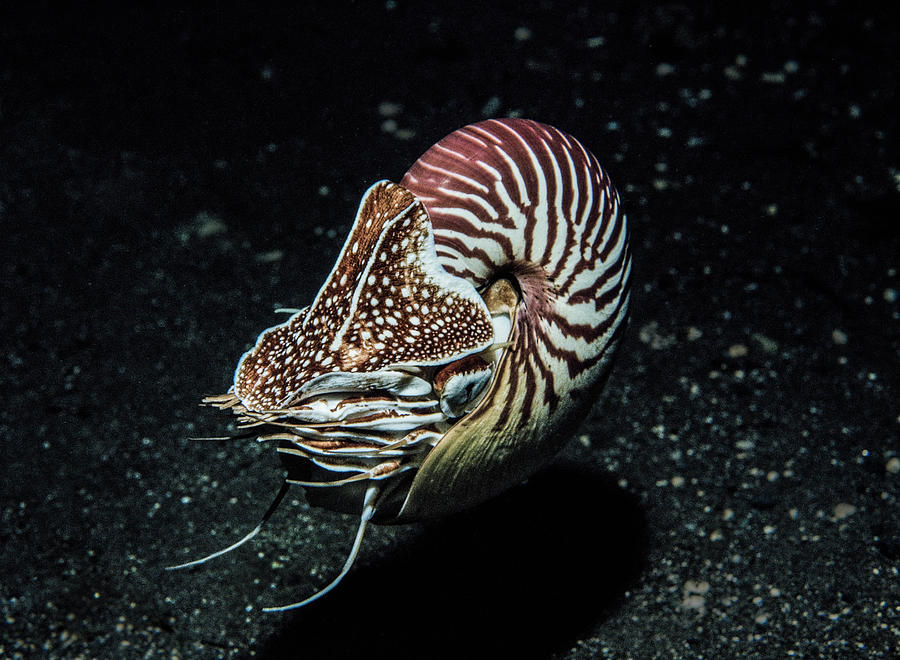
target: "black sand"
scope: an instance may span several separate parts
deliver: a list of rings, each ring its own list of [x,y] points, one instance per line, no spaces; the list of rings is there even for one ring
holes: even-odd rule
[[[467,1],[439,11],[399,0],[324,10],[4,10],[0,26],[0,224],[2,231],[2,508],[0,570],[3,657],[432,657],[561,658],[892,657],[900,642],[900,471],[898,367],[900,299],[900,156],[898,152],[898,21],[879,5],[835,2],[788,8],[776,1],[730,14],[679,4],[546,2],[526,11],[511,3],[487,12]],[[263,615],[259,608],[308,596],[340,568],[355,524],[349,517],[308,508],[298,488],[255,542],[197,571],[166,574],[161,567],[223,547],[252,528],[278,487],[282,473],[273,451],[249,441],[199,442],[189,437],[227,433],[229,416],[196,406],[203,395],[226,390],[237,358],[283,306],[306,305],[329,270],[366,186],[381,178],[397,179],[432,142],[468,122],[509,113],[539,119],[573,133],[595,152],[618,184],[631,223],[635,268],[632,324],[609,386],[580,433],[546,471],[497,501],[448,520],[417,526],[372,529],[357,565],[340,589],[308,609],[284,615]]]

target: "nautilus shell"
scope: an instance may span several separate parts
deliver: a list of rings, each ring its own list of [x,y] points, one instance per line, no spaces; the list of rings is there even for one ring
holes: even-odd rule
[[[398,183],[377,182],[364,194],[353,227],[329,276],[311,304],[263,333],[239,362],[230,392],[207,401],[236,413],[241,424],[266,430],[260,439],[276,442],[289,476],[267,517],[291,483],[304,485],[311,503],[360,515],[360,525],[350,558],[336,580],[311,598],[274,610],[300,606],[328,592],[350,568],[367,522],[405,522],[446,514],[477,504],[524,480],[555,454],[590,408],[607,374],[627,315],[630,266],[627,226],[614,186],[593,155],[571,136],[529,119],[488,120],[456,130],[428,150]],[[239,545],[258,531],[259,527],[232,547],[183,566],[197,564]]]

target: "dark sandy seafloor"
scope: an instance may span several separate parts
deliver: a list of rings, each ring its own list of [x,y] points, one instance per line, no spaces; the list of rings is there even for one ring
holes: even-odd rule
[[[900,389],[900,155],[898,151],[898,20],[885,3],[765,3],[727,11],[688,3],[452,3],[452,9],[394,0],[314,8],[184,10],[104,8],[0,10],[0,243],[2,502],[0,562],[0,657],[597,658],[891,658],[900,649]],[[277,490],[283,474],[273,449],[248,440],[196,441],[233,432],[229,415],[197,405],[205,394],[225,392],[240,353],[277,317],[274,308],[307,305],[332,266],[363,192],[376,179],[397,179],[437,139],[468,122],[508,115],[536,118],[574,134],[597,155],[617,184],[630,222],[634,260],[632,319],[611,380],[587,421],[558,458],[528,483],[477,509],[427,524],[371,528],[355,567],[340,588],[307,609],[276,616],[259,610],[309,595],[340,569],[356,524],[351,517],[310,508],[296,488],[257,540],[193,572],[163,572],[163,567],[224,547],[253,527]]]

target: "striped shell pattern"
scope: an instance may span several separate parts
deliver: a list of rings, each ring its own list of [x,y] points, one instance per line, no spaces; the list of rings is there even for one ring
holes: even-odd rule
[[[523,480],[553,456],[588,411],[606,377],[628,311],[630,262],[626,221],[616,191],[594,156],[570,135],[528,119],[486,120],[455,131],[430,148],[397,184],[381,181],[364,194],[353,228],[332,271],[311,305],[261,334],[254,347],[241,358],[230,393],[207,399],[216,406],[233,409],[243,425],[267,429],[260,439],[276,441],[289,476],[265,520],[292,484],[303,485],[312,503],[361,515],[354,548],[338,578],[309,599],[271,610],[297,608],[327,593],[349,571],[368,521],[405,522],[449,513],[481,502]],[[260,528],[229,548],[184,566],[198,564],[240,545]]]

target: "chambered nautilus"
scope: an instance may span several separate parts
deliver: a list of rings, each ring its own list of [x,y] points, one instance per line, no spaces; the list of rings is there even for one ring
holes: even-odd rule
[[[207,557],[171,568],[194,566],[231,550],[255,536],[292,484],[305,486],[310,503],[361,516],[351,553],[337,578],[311,597],[270,611],[301,607],[330,591],[351,568],[368,522],[407,522],[449,513],[477,504],[524,480],[554,455],[588,411],[606,377],[627,316],[630,266],[627,225],[616,190],[594,156],[572,137],[548,125],[520,118],[478,122],[455,131],[430,148],[397,183],[378,181],[364,194],[353,226],[332,271],[309,307],[293,311],[288,321],[265,330],[239,361],[229,393],[205,401],[235,413],[244,427],[264,427],[263,441],[275,441],[288,473],[284,485],[258,526],[238,542]]]

